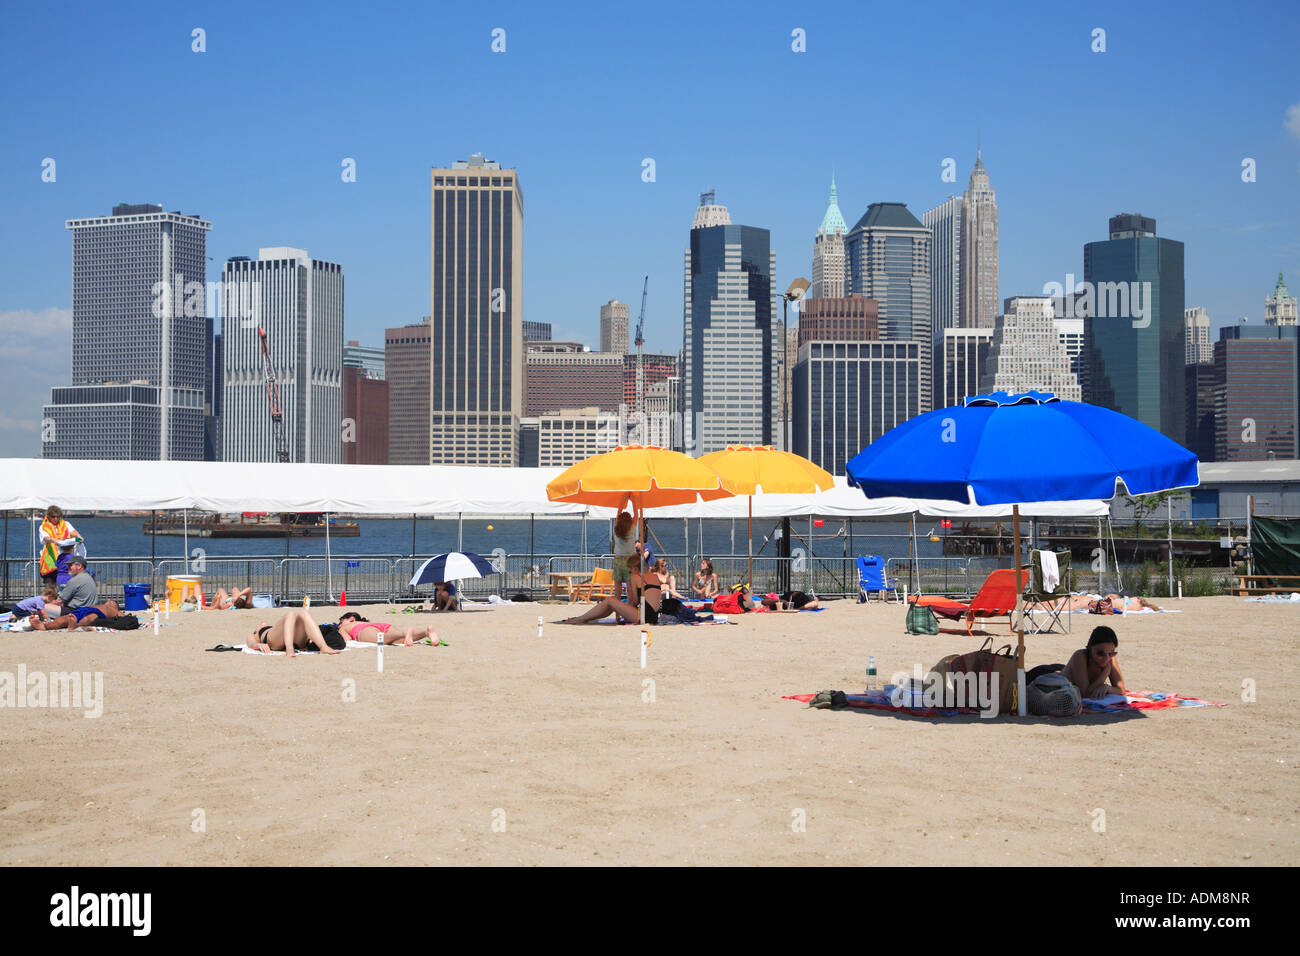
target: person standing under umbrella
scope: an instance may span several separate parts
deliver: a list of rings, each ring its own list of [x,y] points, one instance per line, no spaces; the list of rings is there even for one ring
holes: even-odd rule
[[[641,544],[636,540],[634,528],[635,520],[632,514],[623,510],[616,519],[611,540],[611,551],[614,557],[613,564],[613,575],[616,594],[619,593],[621,585],[629,588],[628,593],[630,598],[630,573],[627,558],[639,553]]]

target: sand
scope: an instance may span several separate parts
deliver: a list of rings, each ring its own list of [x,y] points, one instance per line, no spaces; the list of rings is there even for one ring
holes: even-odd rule
[[[57,865],[472,864],[1293,864],[1300,860],[1297,800],[1300,606],[1252,604],[1226,597],[1168,602],[1184,613],[1113,618],[1128,686],[1227,701],[1228,707],[1172,710],[1123,719],[932,719],[814,710],[781,695],[861,687],[868,653],[875,655],[883,677],[976,645],[965,636],[906,637],[899,605],[834,602],[822,613],[748,616],[727,627],[653,627],[648,669],[640,670],[637,627],[555,625],[568,606],[526,605],[439,615],[391,615],[399,623],[435,623],[449,647],[389,648],[379,675],[373,649],[291,659],[203,652],[218,642],[241,642],[254,625],[282,611],[174,613],[164,633],[0,634],[0,671],[100,671],[104,682],[103,716],[88,719],[79,708],[0,708],[0,863]],[[1098,619],[1076,614],[1074,635],[1029,637],[1029,665],[1064,659]],[[1244,679],[1256,681],[1258,702],[1242,702]],[[315,618],[328,621],[338,609],[316,607]],[[361,610],[382,620],[382,606]]]

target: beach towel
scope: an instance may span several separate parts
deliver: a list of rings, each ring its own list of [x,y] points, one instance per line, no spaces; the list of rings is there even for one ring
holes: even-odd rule
[[[1101,700],[1083,699],[1083,713],[1113,713],[1140,710],[1158,710],[1179,707],[1222,707],[1226,704],[1175,694],[1145,691],[1123,695],[1113,695]],[[846,694],[848,706],[853,708],[892,711],[922,716],[953,716],[959,714],[980,713],[976,708],[935,708],[894,706],[892,696],[895,685],[887,684],[884,689],[863,694]],[[783,695],[782,699],[797,700],[807,704],[814,698],[814,694]]]
[[[1274,594],[1245,598],[1244,600],[1252,602],[1273,603],[1293,603],[1300,604],[1300,593],[1293,591],[1290,595]]]
[[[1046,593],[1055,591],[1060,582],[1060,574],[1058,561],[1055,552],[1049,551],[1040,551],[1040,557],[1043,589]]]
[[[263,657],[276,656],[285,656],[285,651],[277,651],[263,652],[250,647],[245,644],[239,648],[243,652]],[[374,643],[348,640],[344,649],[376,648],[378,645]],[[296,650],[295,656],[305,654],[320,654],[319,649],[313,648]],[[414,642],[413,646],[433,646],[428,640]],[[397,647],[405,647],[405,644],[385,644],[385,650]],[[440,642],[440,646],[449,646],[445,640]]]

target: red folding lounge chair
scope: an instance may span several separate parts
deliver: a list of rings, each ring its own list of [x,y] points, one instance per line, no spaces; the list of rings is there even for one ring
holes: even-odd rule
[[[967,633],[972,634],[972,625],[976,619],[1007,616],[1009,629],[1012,630],[1012,615],[1017,603],[1016,571],[1011,568],[992,571],[969,604],[939,596],[924,595],[910,597],[909,602],[929,607],[937,615],[955,620],[965,618]],[[1020,571],[1020,581],[1023,585],[1027,580],[1027,572]]]

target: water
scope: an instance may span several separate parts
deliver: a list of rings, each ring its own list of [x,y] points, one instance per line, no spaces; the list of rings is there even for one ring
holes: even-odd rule
[[[572,518],[502,519],[467,517],[459,527],[462,547],[458,548],[458,520],[454,517],[419,517],[413,524],[411,519],[354,518],[361,532],[359,537],[332,537],[331,552],[338,555],[426,556],[460,549],[488,555],[497,547],[512,555],[534,555],[540,564],[550,556],[583,554],[581,519]],[[792,518],[793,546],[826,558],[867,554],[904,557],[908,552],[908,521],[854,519],[852,548],[847,551],[842,522],[827,518],[823,527],[809,529],[807,518]],[[156,556],[160,560],[185,558],[185,538],[159,535],[152,540],[142,529],[148,516],[71,517],[71,521],[84,538],[89,558]],[[690,520],[688,542],[684,519],[650,519],[651,544],[656,552],[679,556],[683,554],[713,556],[746,553],[746,522],[742,519]],[[283,557],[287,552],[284,538],[202,538],[191,536],[189,549],[202,548],[209,557],[244,556]],[[11,514],[3,550],[9,559],[31,559],[31,532],[26,518]],[[754,519],[754,554],[776,556],[778,543],[770,534],[780,525],[777,519]],[[610,521],[590,519],[586,523],[586,554],[606,554],[609,550]],[[326,542],[323,538],[289,538],[288,555],[300,557],[325,554]],[[940,545],[929,541],[925,534],[928,526],[918,523],[917,552],[923,557],[940,555]]]

